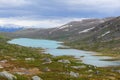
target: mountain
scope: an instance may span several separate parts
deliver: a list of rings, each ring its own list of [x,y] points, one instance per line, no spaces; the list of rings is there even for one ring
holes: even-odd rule
[[[0,32],[15,32],[23,29],[23,27],[21,26],[10,24],[6,24],[4,25],[0,25]]]
[[[44,38],[58,40],[68,40],[81,39],[88,35],[84,35],[83,37],[83,34],[81,36],[81,32],[82,33],[86,33],[87,31],[91,30],[96,27],[96,26],[109,20],[113,18],[106,18],[102,19],[84,19],[80,21],[73,21],[59,27],[46,29],[37,29],[33,28],[21,30],[16,32],[9,36],[14,37],[23,37],[38,38]]]
[[[65,44],[75,48],[80,49],[95,51],[100,52],[107,54],[113,53],[111,54],[113,55],[120,54],[120,17],[115,17],[117,18],[114,18],[103,23],[96,26],[94,29],[90,30],[87,32],[86,33],[88,36],[83,38],[82,40],[78,39],[79,40],[69,41]],[[84,35],[85,33],[80,33]]]
[[[116,40],[120,39],[120,17],[118,17],[116,18],[111,20],[97,26],[95,26],[97,27],[93,29],[93,33],[94,32],[96,33],[92,36],[91,37],[95,36],[93,37],[97,39],[97,40],[106,41]]]
[[[116,54],[116,53],[120,54],[120,17],[109,17],[111,18],[95,19],[84,19],[80,21],[73,21],[59,27],[53,28],[43,29],[37,28],[39,29],[33,28],[25,29],[10,33],[5,33],[3,34],[13,38],[19,38],[23,37],[30,38],[37,38],[57,40],[64,41],[66,46],[67,45],[70,46],[74,48],[85,50],[98,51],[96,52],[108,53],[108,54],[112,53]]]
[[[46,29],[37,29],[33,28],[25,29],[15,32],[9,34],[7,33],[6,35],[13,38],[25,37],[28,38],[35,38],[50,39],[64,41],[66,45],[70,46],[74,48],[88,50],[106,53],[120,53],[120,17],[110,17],[112,18],[95,19],[84,19],[80,21],[73,21],[59,27]]]

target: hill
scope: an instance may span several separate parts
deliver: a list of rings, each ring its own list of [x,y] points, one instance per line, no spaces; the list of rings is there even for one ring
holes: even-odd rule
[[[81,49],[90,50],[105,53],[120,53],[120,17],[110,17],[112,18],[95,19],[84,19],[80,21],[73,21],[59,27],[46,29],[33,29],[35,28],[21,30],[16,32],[14,32],[10,34],[7,33],[7,36],[14,38],[24,37],[29,38],[35,38],[50,39],[64,41],[66,45],[68,45],[74,48]]]

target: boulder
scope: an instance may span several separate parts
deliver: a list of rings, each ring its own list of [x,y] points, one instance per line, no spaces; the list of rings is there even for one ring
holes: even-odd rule
[[[79,73],[76,73],[72,71],[70,72],[70,76],[78,78],[76,77],[79,77]]]
[[[68,64],[72,63],[68,60],[63,60],[65,59],[61,60],[58,60],[58,62]]]
[[[71,66],[71,68],[76,69],[82,69],[87,67],[85,66]]]
[[[96,75],[100,74],[100,71],[96,71],[95,74],[98,74]]]
[[[42,79],[38,76],[34,76],[33,75],[32,80],[44,80]]]
[[[120,70],[116,70],[116,72],[120,73]]]
[[[32,58],[25,58],[26,61],[34,61],[36,59]]]
[[[52,60],[49,58],[45,58],[43,59],[44,63],[42,64],[48,64],[52,63]]]
[[[47,66],[43,71],[47,72],[51,71]]]
[[[89,78],[93,77],[93,75],[91,74],[89,74],[88,77]]]
[[[88,72],[92,72],[94,71],[90,69],[89,71],[88,69]]]
[[[8,71],[2,71],[4,72],[0,72],[0,76],[8,79],[9,80],[16,80],[18,78],[16,76],[12,75],[13,74],[6,72]]]

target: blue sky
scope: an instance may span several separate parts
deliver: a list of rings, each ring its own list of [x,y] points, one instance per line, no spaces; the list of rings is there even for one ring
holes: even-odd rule
[[[81,20],[81,18],[99,18],[115,16],[119,16],[120,14],[120,0],[0,0],[0,25],[8,24],[12,24],[24,26],[31,27],[44,27],[42,28],[51,27],[56,27],[66,23],[70,21],[77,20]]]

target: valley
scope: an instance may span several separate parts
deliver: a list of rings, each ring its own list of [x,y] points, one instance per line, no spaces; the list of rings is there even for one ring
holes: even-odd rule
[[[120,22],[120,17],[108,17],[110,18],[96,19],[84,19],[80,21],[74,21],[66,24],[59,27],[53,28],[44,29],[40,28],[41,29],[31,28],[22,30],[15,32],[8,34],[10,33],[1,33],[4,35],[9,37],[10,38],[26,38],[43,39],[48,39],[53,40],[62,41],[66,44],[65,45],[71,46],[73,48],[84,50],[94,51],[97,52],[104,53],[104,55],[115,55],[120,54],[120,48],[119,50],[120,42]]]
[[[1,32],[0,47],[0,76],[0,80],[31,80],[36,80],[36,78],[42,80],[57,80],[55,79],[64,80],[119,80],[120,78],[119,76],[120,72],[120,65],[119,61],[120,57],[120,29],[119,25],[120,17],[113,17],[115,18],[94,19],[87,19],[80,21],[74,21],[56,28],[50,28],[46,29],[40,28],[26,28],[18,31],[12,32]],[[29,38],[37,40],[38,39],[46,39],[51,41],[53,40],[60,41],[61,44],[62,45],[68,46],[70,51],[66,51],[64,48],[57,46],[54,50],[54,45],[49,45],[50,41],[46,44],[53,48],[51,49],[44,47],[45,45],[38,47],[40,43],[36,43],[38,44],[33,46],[28,46],[26,45],[34,44],[34,41],[29,43],[26,43],[30,41],[30,40],[26,41],[24,40],[22,41],[22,45],[18,43],[9,44],[8,41],[16,39],[20,39],[21,38]],[[114,59],[106,58],[107,57],[104,58],[104,56],[108,56],[115,57]],[[90,55],[92,51],[98,53],[91,56],[87,56]],[[106,66],[102,66],[94,65],[95,63],[101,65],[108,65]],[[90,60],[92,61],[93,58],[93,64],[91,64]],[[75,56],[75,53],[77,57],[73,57]],[[42,42],[42,43],[46,43],[46,42]],[[80,50],[85,50],[85,53],[84,51]],[[98,62],[101,61],[101,63]],[[9,77],[6,76],[9,75]],[[78,50],[75,49],[80,49]],[[88,52],[91,51],[90,53]],[[74,54],[72,55],[69,54]],[[80,54],[79,56],[77,55]],[[113,66],[112,64],[113,61]],[[118,66],[115,65],[117,64]]]
[[[0,80],[120,80],[120,0],[0,0]]]

